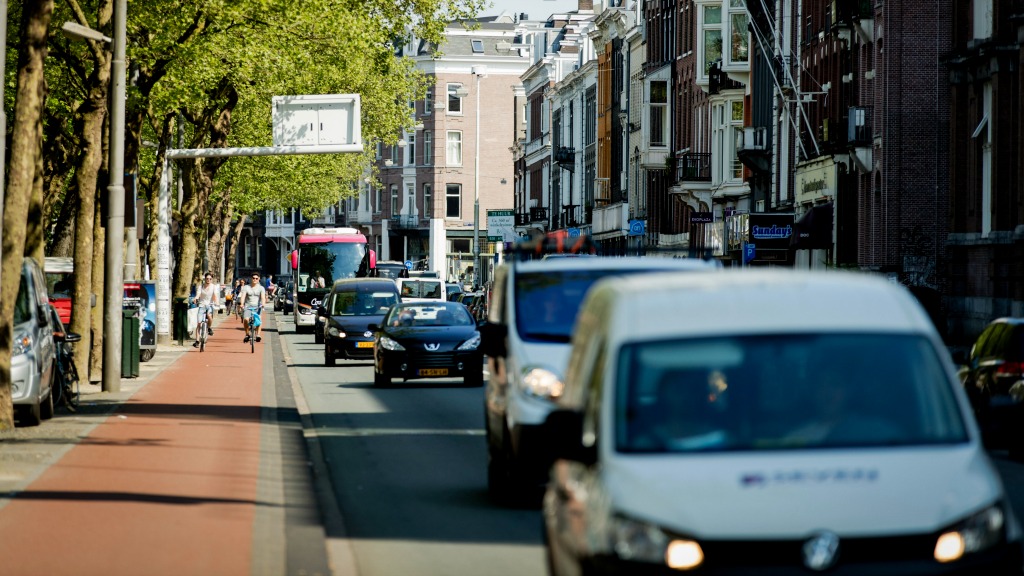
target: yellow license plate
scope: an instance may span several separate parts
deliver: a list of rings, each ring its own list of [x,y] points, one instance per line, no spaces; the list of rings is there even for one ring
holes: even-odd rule
[[[418,370],[418,375],[423,376],[448,376],[448,368],[442,369],[422,369]]]
[[[357,348],[373,348],[374,344],[373,342],[357,342],[356,345]]]

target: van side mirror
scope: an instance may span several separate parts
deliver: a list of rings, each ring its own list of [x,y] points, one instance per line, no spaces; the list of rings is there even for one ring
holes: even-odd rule
[[[322,317],[327,317],[328,315],[327,309],[323,306],[319,306],[317,309],[317,316]]]
[[[559,409],[550,413],[542,426],[543,437],[547,439],[550,460],[568,460],[578,462],[588,466],[597,463],[597,452],[595,446],[585,446],[582,441],[583,431],[583,413],[575,410]]]
[[[503,357],[507,355],[507,350],[506,341],[508,330],[506,325],[485,321],[479,326],[479,330],[481,337],[481,351],[486,355],[490,357]]]

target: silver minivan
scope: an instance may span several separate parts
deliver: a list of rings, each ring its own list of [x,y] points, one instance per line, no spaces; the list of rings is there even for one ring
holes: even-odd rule
[[[33,426],[53,416],[53,399],[52,394],[55,371],[55,345],[48,315],[49,304],[43,273],[34,259],[26,258],[23,263],[19,289],[14,311],[11,368],[12,396],[17,418],[20,424]]]

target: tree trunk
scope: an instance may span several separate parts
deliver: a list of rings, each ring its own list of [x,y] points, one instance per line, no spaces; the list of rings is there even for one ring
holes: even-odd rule
[[[45,79],[43,73],[43,66],[46,56],[47,33],[53,9],[53,0],[26,0],[22,7],[17,72],[17,83],[7,186],[4,203],[2,246],[0,298],[0,429],[13,429],[13,405],[10,369],[14,308],[19,289],[26,234],[30,198],[42,144],[39,137],[44,104]]]
[[[229,235],[229,246],[227,256],[228,259],[225,273],[227,277],[233,280],[237,275],[236,263],[237,261],[236,255],[241,234],[247,219],[247,215],[241,214],[231,228]]]
[[[30,197],[25,244],[25,256],[33,258],[42,267],[44,263],[45,251],[45,232],[48,222],[44,216],[43,177],[43,161],[41,151],[35,158],[35,166]],[[43,139],[42,122],[36,125],[35,141],[42,143]]]
[[[76,195],[69,190],[66,194],[66,199],[61,206],[61,211],[58,217],[46,252],[51,256],[66,257],[73,257],[74,249],[75,219],[78,200]]]
[[[215,205],[211,217],[208,222],[206,257],[208,264],[208,270],[214,275],[216,283],[223,283],[223,278],[221,278],[221,268],[223,244],[223,229],[222,225],[223,215],[228,210],[227,201],[227,195],[220,198]]]

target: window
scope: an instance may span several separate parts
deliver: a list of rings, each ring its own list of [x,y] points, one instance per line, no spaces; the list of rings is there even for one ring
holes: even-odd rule
[[[423,105],[423,114],[428,115],[432,114],[433,108],[433,90],[427,92]]]
[[[398,189],[397,185],[391,185],[391,195],[390,212],[392,217],[397,216],[399,212],[398,211]]]
[[[293,211],[291,210],[287,210],[284,214],[284,224],[292,224],[293,222]]]
[[[483,41],[478,39],[471,40],[472,48],[472,52],[475,54],[481,54],[484,52],[484,48]]]
[[[447,131],[446,162],[448,166],[461,166],[463,162],[462,157],[462,135],[461,131]]]
[[[416,165],[415,150],[416,140],[416,136],[415,132],[408,134],[407,144],[407,148],[408,152],[406,156],[406,165]]]
[[[382,158],[383,154],[383,143],[379,141],[376,145],[376,159],[379,160]]]
[[[744,0],[723,0],[698,4],[698,18],[699,40],[697,44],[698,60],[702,66],[698,70],[698,82],[704,83],[708,81],[708,74],[715,61],[721,61],[723,70],[746,70],[749,66],[749,36],[748,25],[749,19],[745,6]],[[729,39],[728,48],[724,44],[724,39]]]
[[[431,218],[433,215],[433,210],[431,192],[431,184],[425,183],[423,186],[423,213],[426,218]]]
[[[668,94],[666,81],[651,81],[650,86],[650,146],[667,146],[667,141],[666,136],[668,132]]]
[[[382,207],[382,195],[381,188],[378,187],[374,189],[374,211],[376,214],[380,214]]]
[[[433,157],[432,134],[430,131],[425,131],[423,135],[423,164],[428,166],[433,164]]]
[[[399,165],[401,157],[400,154],[401,152],[397,142],[391,146],[391,155],[390,157],[394,165]]]
[[[417,212],[416,207],[415,188],[415,184],[411,183],[406,183],[406,201],[405,205],[407,213],[414,216]]]
[[[712,107],[712,142],[713,156],[712,179],[714,183],[735,182],[742,179],[743,167],[736,154],[735,143],[738,138],[742,138],[743,113],[743,102],[739,98],[715,103]]]
[[[448,84],[447,87],[448,101],[447,108],[449,114],[462,114],[462,97],[456,95],[456,91],[462,88],[461,84]]]
[[[445,217],[447,218],[456,219],[461,218],[461,184],[447,184],[446,189],[446,204]]]

